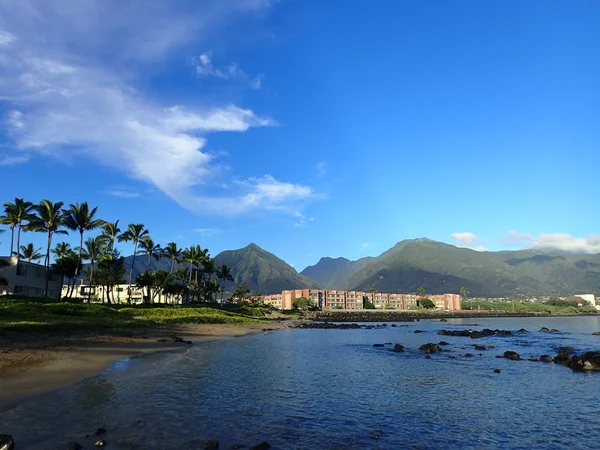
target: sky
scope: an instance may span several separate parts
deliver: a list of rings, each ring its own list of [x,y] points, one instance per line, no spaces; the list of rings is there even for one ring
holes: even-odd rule
[[[600,4],[596,1],[433,1],[209,0],[80,0],[0,0],[0,169],[3,175],[2,203],[18,197],[38,203],[42,198],[69,203],[88,201],[104,220],[145,224],[156,243],[200,244],[214,254],[255,243],[301,270],[324,256],[356,258],[378,255],[401,240],[424,237],[478,250],[533,248],[600,253],[600,46]],[[21,241],[43,247],[45,236],[26,232]],[[0,254],[9,254],[9,232],[1,236]],[[77,245],[77,235],[55,237]]]

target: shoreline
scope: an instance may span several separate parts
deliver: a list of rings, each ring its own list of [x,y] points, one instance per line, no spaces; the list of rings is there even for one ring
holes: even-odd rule
[[[271,323],[267,324],[233,325],[229,324],[185,324],[172,328],[152,329],[126,335],[105,335],[97,336],[85,335],[68,337],[12,334],[0,339],[0,408],[8,407],[25,399],[72,385],[82,380],[99,374],[113,365],[116,361],[144,354],[182,350],[191,346],[187,343],[175,341],[169,337],[174,335],[194,344],[260,333],[266,328],[283,328],[285,324]]]

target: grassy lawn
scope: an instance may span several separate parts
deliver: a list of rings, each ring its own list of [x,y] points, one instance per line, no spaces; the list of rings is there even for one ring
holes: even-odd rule
[[[478,306],[483,310],[495,310],[493,311],[503,310],[507,312],[514,312],[518,313],[523,312],[545,313],[554,314],[567,314],[571,315],[595,313],[597,312],[594,307],[586,306],[581,307],[573,306],[557,306],[540,303],[495,303],[484,301],[464,301],[462,304],[463,310],[470,309],[476,310]]]
[[[241,306],[233,306],[223,309],[206,306],[167,306],[163,305],[149,306],[114,306],[95,304],[59,302],[15,296],[0,297],[0,334],[11,331],[41,333],[78,333],[82,332],[99,333],[107,333],[146,328],[164,325],[174,325],[186,323],[229,324],[244,324],[259,323],[265,320],[266,311],[261,308],[252,308]]]

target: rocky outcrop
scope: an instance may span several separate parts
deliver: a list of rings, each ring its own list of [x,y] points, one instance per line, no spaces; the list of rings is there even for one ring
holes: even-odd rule
[[[516,352],[512,351],[505,351],[503,355],[503,359],[504,358],[512,360],[521,360],[521,359],[520,355]]]
[[[600,351],[594,351],[592,352],[585,352],[580,356],[576,355],[572,356],[569,362],[568,367],[575,371],[593,371],[600,370]]]
[[[14,442],[13,436],[6,434],[0,434],[0,450],[13,450],[14,448],[15,440]]]
[[[384,347],[384,344],[373,344],[373,347]]]
[[[479,345],[475,345],[474,348],[475,350],[480,351],[484,351],[488,349],[484,346]]]
[[[428,354],[440,352],[440,348],[438,344],[432,343],[426,343],[428,344],[424,344],[419,347],[419,350],[423,351]]]
[[[404,348],[406,348],[402,345],[397,343],[397,344],[394,345],[393,351],[398,353],[399,352],[404,352]]]
[[[515,335],[511,331],[505,330],[501,330],[497,329],[493,330],[486,328],[482,330],[447,330],[443,329],[438,331],[437,334],[442,335],[468,337],[475,339],[481,338],[494,335],[503,337]]]
[[[554,359],[552,356],[548,355],[542,355],[539,357],[539,361],[544,362],[548,362],[550,363],[554,361]]]

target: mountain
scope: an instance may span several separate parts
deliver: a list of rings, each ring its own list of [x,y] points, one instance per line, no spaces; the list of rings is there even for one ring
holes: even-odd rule
[[[420,287],[433,294],[448,292],[458,293],[462,286],[467,287],[473,296],[505,297],[517,294],[544,295],[570,295],[577,293],[600,291],[600,254],[579,254],[551,253],[531,250],[492,252],[480,252],[426,239],[403,240],[376,258],[354,261],[324,258],[315,265],[304,270],[302,274],[309,275],[325,287],[366,291],[373,287],[381,292],[414,292]]]
[[[273,254],[252,243],[246,247],[236,250],[224,251],[216,256],[215,261],[217,265],[226,265],[231,268],[236,283],[245,282],[248,289],[259,291],[264,294],[280,293],[283,289],[318,288],[318,283],[300,274],[291,266]]]
[[[351,261],[342,257],[336,258],[322,257],[316,265],[305,268],[300,274],[314,280],[325,289],[348,289],[350,279],[355,273],[368,265],[374,258],[370,257],[362,258],[356,261]]]

